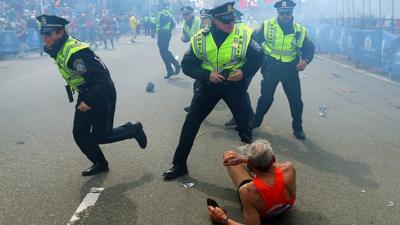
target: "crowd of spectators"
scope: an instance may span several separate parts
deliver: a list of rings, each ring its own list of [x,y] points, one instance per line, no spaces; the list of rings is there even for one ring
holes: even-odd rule
[[[129,30],[128,21],[133,12],[117,15],[112,13],[107,9],[95,3],[98,1],[88,0],[80,0],[58,1],[61,3],[56,5],[55,1],[25,0],[0,0],[0,32],[8,31],[14,32],[22,44],[24,43],[29,29],[34,30],[39,30],[39,25],[35,17],[43,13],[61,16],[71,21],[67,28],[69,33],[80,40],[88,42],[96,48],[99,44],[103,44],[104,48],[114,48],[114,41],[123,33]],[[43,1],[46,4],[42,5]]]

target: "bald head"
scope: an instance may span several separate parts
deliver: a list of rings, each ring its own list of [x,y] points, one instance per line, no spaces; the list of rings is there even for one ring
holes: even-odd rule
[[[272,166],[274,157],[273,152],[271,145],[268,141],[264,140],[257,140],[250,145],[247,152],[248,158],[252,166],[256,169],[263,171],[267,170]]]

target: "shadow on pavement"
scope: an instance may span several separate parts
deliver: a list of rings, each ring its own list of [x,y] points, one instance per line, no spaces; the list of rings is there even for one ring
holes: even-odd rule
[[[260,130],[256,133],[266,139],[271,141],[276,152],[308,165],[322,171],[337,175],[343,176],[349,178],[350,182],[356,186],[364,188],[377,189],[380,185],[376,182],[366,177],[367,175],[371,174],[371,170],[370,166],[364,163],[345,159],[326,150],[308,138],[302,142],[304,149],[300,149],[298,145],[291,141],[277,135],[273,135]]]
[[[172,76],[174,77],[172,79],[168,79],[168,83],[176,87],[186,89],[192,88],[192,82],[186,81],[181,78],[177,77]]]
[[[228,201],[237,202],[238,200],[238,195],[236,190],[229,188],[221,187],[214,184],[207,183],[202,181],[200,181],[190,176],[186,176],[185,178],[178,179],[179,182],[187,182],[189,181],[194,183],[195,184],[192,188],[197,190],[207,195],[207,196],[214,197],[220,199],[222,199]],[[204,201],[206,207],[206,198]]]
[[[280,225],[284,224],[286,225],[305,224],[317,224],[326,225],[330,224],[328,218],[324,215],[316,212],[308,211],[303,211],[296,208],[293,208],[282,215],[276,218],[268,220],[262,222],[262,224],[275,225]]]
[[[137,204],[127,197],[126,192],[141,186],[146,183],[151,182],[154,178],[153,174],[145,173],[139,180],[128,183],[125,183],[106,188],[101,194],[94,208],[88,208],[87,216],[80,219],[75,225],[80,224],[78,225],[94,224],[98,225],[103,224],[136,224],[136,216]],[[81,196],[87,195],[85,191],[89,191],[91,187],[101,187],[106,177],[106,175],[91,178],[85,183],[81,189]]]

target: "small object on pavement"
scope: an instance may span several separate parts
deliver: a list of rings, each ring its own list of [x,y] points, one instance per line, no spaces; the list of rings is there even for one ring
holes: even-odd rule
[[[196,136],[196,138],[202,136],[206,134],[208,132],[203,132],[199,134]]]
[[[362,193],[366,193],[366,190],[362,189],[361,192]]]
[[[148,82],[146,89],[147,92],[154,92],[154,87],[155,87],[154,83],[150,82]]]
[[[325,105],[321,105],[319,109],[319,114],[322,118],[323,117],[327,116],[328,112],[328,107]]]
[[[394,202],[390,201],[388,203],[388,207],[393,207],[394,206]]]
[[[190,182],[188,183],[180,183],[186,188],[190,188],[194,186],[194,183]]]
[[[22,141],[21,141],[16,143],[19,145],[22,145],[26,143]]]
[[[333,76],[335,76],[336,78],[340,78],[340,77],[335,71],[333,74]]]

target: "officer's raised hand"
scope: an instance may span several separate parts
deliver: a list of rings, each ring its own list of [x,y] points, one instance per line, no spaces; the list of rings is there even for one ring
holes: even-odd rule
[[[92,108],[86,104],[86,103],[82,101],[81,103],[80,101],[79,107],[78,105],[77,109],[82,112],[86,112],[90,110]]]
[[[307,65],[308,64],[306,60],[301,60],[296,66],[297,71],[303,71]]]
[[[241,69],[237,69],[234,73],[235,74],[230,75],[228,79],[226,80],[231,81],[239,81],[243,79],[243,73]]]
[[[216,83],[220,83],[225,80],[225,77],[222,75],[215,71],[211,72],[209,79],[210,82],[218,84]]]

